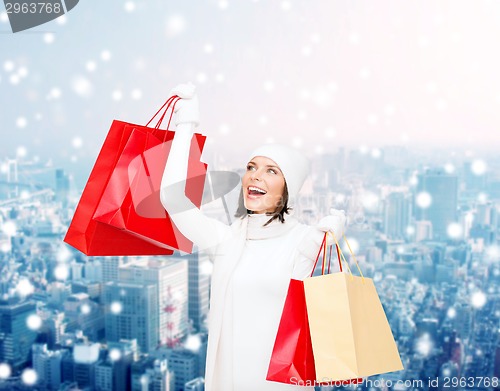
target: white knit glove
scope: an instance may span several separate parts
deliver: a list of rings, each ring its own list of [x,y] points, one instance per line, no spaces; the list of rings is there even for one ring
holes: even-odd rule
[[[171,95],[178,95],[181,99],[176,103],[174,111],[174,122],[176,126],[183,124],[190,124],[193,128],[199,125],[200,122],[199,117],[199,109],[198,98],[196,92],[196,87],[191,83],[187,83],[185,84],[180,84],[171,90]]]
[[[332,209],[330,212],[331,214],[322,218],[315,227],[310,228],[309,232],[299,244],[298,249],[302,255],[311,260],[315,259],[320,249],[324,236],[325,232],[332,232],[337,240],[339,242],[345,230],[346,222],[346,216],[344,211]],[[336,243],[331,235],[327,235],[327,246]]]
[[[332,209],[329,216],[325,216],[318,222],[317,227],[320,231],[325,232],[331,232],[339,242],[344,233],[347,219],[346,218],[345,211],[343,210]],[[335,241],[331,235],[327,235],[328,240],[327,244],[329,245],[335,243]]]

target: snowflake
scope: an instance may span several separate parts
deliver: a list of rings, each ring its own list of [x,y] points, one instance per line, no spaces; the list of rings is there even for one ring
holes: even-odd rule
[[[198,83],[203,84],[207,82],[207,78],[208,79],[206,74],[202,72],[201,72],[196,75],[196,79]]]
[[[5,379],[9,378],[12,372],[10,365],[6,363],[0,363],[0,379]]]
[[[289,11],[291,8],[291,3],[288,1],[283,1],[282,0],[281,7],[284,11]]]
[[[184,32],[186,28],[186,22],[183,16],[179,15],[171,15],[167,20],[167,36],[169,37],[173,37],[178,35]]]
[[[91,313],[91,307],[88,303],[84,303],[80,308],[80,312],[85,315],[87,315]]]
[[[119,349],[115,348],[114,348],[109,351],[109,357],[111,361],[117,361],[121,359],[122,355],[121,351]]]
[[[133,100],[140,100],[142,97],[142,91],[139,89],[135,89],[131,91],[131,96]]]
[[[16,74],[12,74],[9,78],[10,83],[14,85],[15,85],[19,84],[20,80],[20,77]]]
[[[448,236],[452,239],[457,239],[461,238],[463,234],[463,230],[461,225],[458,223],[450,223],[447,228],[447,232]]]
[[[421,354],[422,356],[427,357],[432,351],[433,347],[433,343],[431,339],[430,338],[429,334],[425,333],[417,340],[416,347],[417,352]]]
[[[58,262],[66,262],[71,258],[72,254],[68,248],[68,247],[64,245],[59,248],[57,253],[56,258]]]
[[[362,68],[359,74],[362,79],[367,79],[371,76],[371,72],[369,68]]]
[[[321,41],[321,36],[319,34],[315,33],[310,36],[310,38],[311,42],[315,44],[319,44]]]
[[[102,61],[106,62],[110,60],[112,56],[110,51],[108,50],[104,50],[102,51],[100,56]]]
[[[379,204],[379,198],[375,193],[369,192],[365,192],[361,198],[361,202],[364,208],[370,211],[375,211],[377,208]]]
[[[65,25],[67,23],[67,19],[66,15],[62,15],[60,16],[56,19],[56,23],[58,23],[60,25]]]
[[[203,49],[205,53],[210,54],[212,53],[214,49],[212,44],[208,43],[206,44],[205,44]]]
[[[29,386],[33,385],[37,382],[38,378],[37,374],[34,369],[28,368],[22,372],[21,379],[24,384]]]
[[[196,353],[197,352],[198,352],[201,346],[201,340],[199,336],[197,335],[189,335],[186,340],[184,344],[184,346],[186,349]]]
[[[432,196],[427,192],[421,192],[417,194],[416,200],[417,206],[421,208],[421,209],[425,209],[431,206],[432,202]]]
[[[39,330],[41,327],[43,322],[42,321],[41,317],[35,314],[31,314],[33,315],[28,316],[26,320],[26,324],[29,329],[35,331]]]
[[[292,141],[292,145],[296,148],[301,148],[303,145],[303,139],[300,137],[293,137],[291,141]]]
[[[90,60],[88,61],[87,61],[85,66],[88,72],[94,72],[96,70],[97,66],[96,62]]]
[[[487,170],[487,165],[485,161],[478,159],[477,159],[472,162],[471,169],[472,173],[477,176],[480,176],[485,174]]]
[[[213,271],[213,266],[212,262],[208,261],[204,261],[200,266],[200,273],[204,275],[211,275]]]
[[[303,46],[301,49],[301,54],[306,57],[310,56],[312,53],[312,48],[308,46]]]
[[[433,94],[437,92],[437,85],[433,82],[428,82],[426,85],[427,92],[430,92],[428,93]]]
[[[297,118],[298,120],[302,120],[302,121],[307,119],[308,117],[307,112],[304,110],[299,110],[297,114]]]
[[[86,78],[82,76],[77,76],[73,79],[72,84],[72,88],[75,93],[80,96],[85,97],[89,97],[92,93],[93,87],[91,82]]]
[[[268,92],[272,92],[275,88],[275,84],[271,81],[266,81],[263,86],[265,91]]]
[[[18,117],[16,120],[16,126],[21,129],[26,127],[27,125],[27,121],[25,117]]]
[[[17,227],[14,221],[10,220],[2,224],[1,229],[3,233],[10,237],[11,237],[15,236],[17,231]]]
[[[479,309],[483,307],[486,303],[487,299],[486,295],[481,291],[478,291],[474,293],[471,298],[471,305],[475,308]]]
[[[456,314],[456,309],[452,307],[450,307],[447,312],[447,317],[451,319],[454,319],[455,318],[457,313]]]
[[[82,147],[83,143],[83,139],[80,137],[74,137],[72,140],[72,146],[76,149],[78,149]]]
[[[355,32],[354,32],[349,35],[349,39],[350,43],[354,44],[358,44],[360,41],[360,35]]]
[[[14,70],[15,65],[13,61],[9,60],[6,60],[4,63],[3,67],[6,72],[10,72]]]
[[[116,90],[112,92],[112,98],[114,101],[118,101],[122,100],[123,95],[121,91],[120,90]]]
[[[330,138],[331,138],[335,137],[336,133],[336,131],[332,128],[329,128],[325,129],[324,133],[325,137]]]
[[[230,129],[228,125],[227,124],[224,124],[220,125],[219,129],[219,133],[223,135],[226,135],[230,133]]]
[[[376,159],[380,158],[382,154],[380,149],[376,148],[373,148],[371,152],[371,156]]]
[[[55,278],[62,281],[67,279],[69,276],[69,269],[67,265],[63,264],[59,264],[54,270],[54,274]]]
[[[134,11],[136,8],[136,6],[134,2],[132,1],[127,1],[124,6],[125,11],[130,13]]]
[[[26,67],[23,67],[19,68],[18,72],[18,76],[22,78],[25,78],[28,74],[29,73],[27,68]]]
[[[117,301],[111,303],[110,308],[111,313],[115,314],[119,314],[122,312],[123,308],[122,303]]]
[[[454,165],[450,163],[447,163],[444,167],[445,172],[449,174],[453,174],[455,171],[456,170]]]
[[[55,35],[52,33],[45,33],[43,36],[43,41],[47,44],[51,44],[53,43],[55,39]]]

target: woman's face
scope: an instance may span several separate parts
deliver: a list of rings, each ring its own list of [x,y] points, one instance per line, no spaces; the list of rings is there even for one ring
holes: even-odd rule
[[[283,174],[276,163],[267,157],[257,156],[252,159],[247,165],[246,174],[243,176],[242,183],[244,204],[247,209],[256,213],[274,212],[281,204],[285,185],[285,182]]]

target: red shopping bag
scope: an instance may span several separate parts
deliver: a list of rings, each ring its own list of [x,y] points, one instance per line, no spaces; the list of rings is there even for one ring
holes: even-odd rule
[[[336,386],[352,384],[359,384],[362,380],[361,378],[332,382],[327,379],[317,379],[307,309],[304,285],[303,281],[291,279],[285,302],[284,307],[271,357],[266,380],[296,385],[315,386],[325,385],[330,386]],[[316,259],[313,273],[323,248],[324,259],[326,259],[326,235],[325,235]],[[322,274],[325,270],[325,262],[323,262]]]
[[[272,381],[291,384],[298,384],[309,379],[315,380],[315,369],[314,358],[312,350],[303,281],[291,279],[288,290],[281,319],[278,330],[270,362],[266,379]]]
[[[159,188],[161,181],[161,176],[175,132],[158,129],[170,106],[176,103],[172,96],[156,114],[165,109],[155,128],[137,125],[114,120],[89,178],[64,241],[88,255],[171,255],[174,249],[191,252],[193,244],[179,232],[161,206],[159,199]],[[200,207],[207,165],[199,161],[205,140],[204,136],[197,134],[193,136],[186,185],[186,194],[196,206]],[[134,192],[134,188],[143,190]],[[142,166],[136,163],[142,161]]]

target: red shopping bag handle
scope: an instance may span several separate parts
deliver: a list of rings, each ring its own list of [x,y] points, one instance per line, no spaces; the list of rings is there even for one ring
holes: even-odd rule
[[[166,130],[168,130],[172,119],[176,103],[182,98],[178,97],[180,96],[174,95],[169,98],[147,123],[146,128],[162,110],[164,110],[154,128],[159,129],[164,119],[166,114],[171,107],[171,112],[167,126]]]
[[[313,267],[310,277],[312,277],[316,268],[319,258],[323,251],[323,254],[322,275],[326,274],[325,273],[326,263],[328,264],[328,269],[327,274],[330,274],[330,269],[332,261],[331,262],[332,255],[332,251],[333,245],[330,245],[329,248],[328,262],[326,262],[327,254],[327,236],[328,232],[325,233]],[[341,251],[337,242],[335,245],[337,252],[337,256],[339,264],[340,272],[343,272],[341,258]]]

